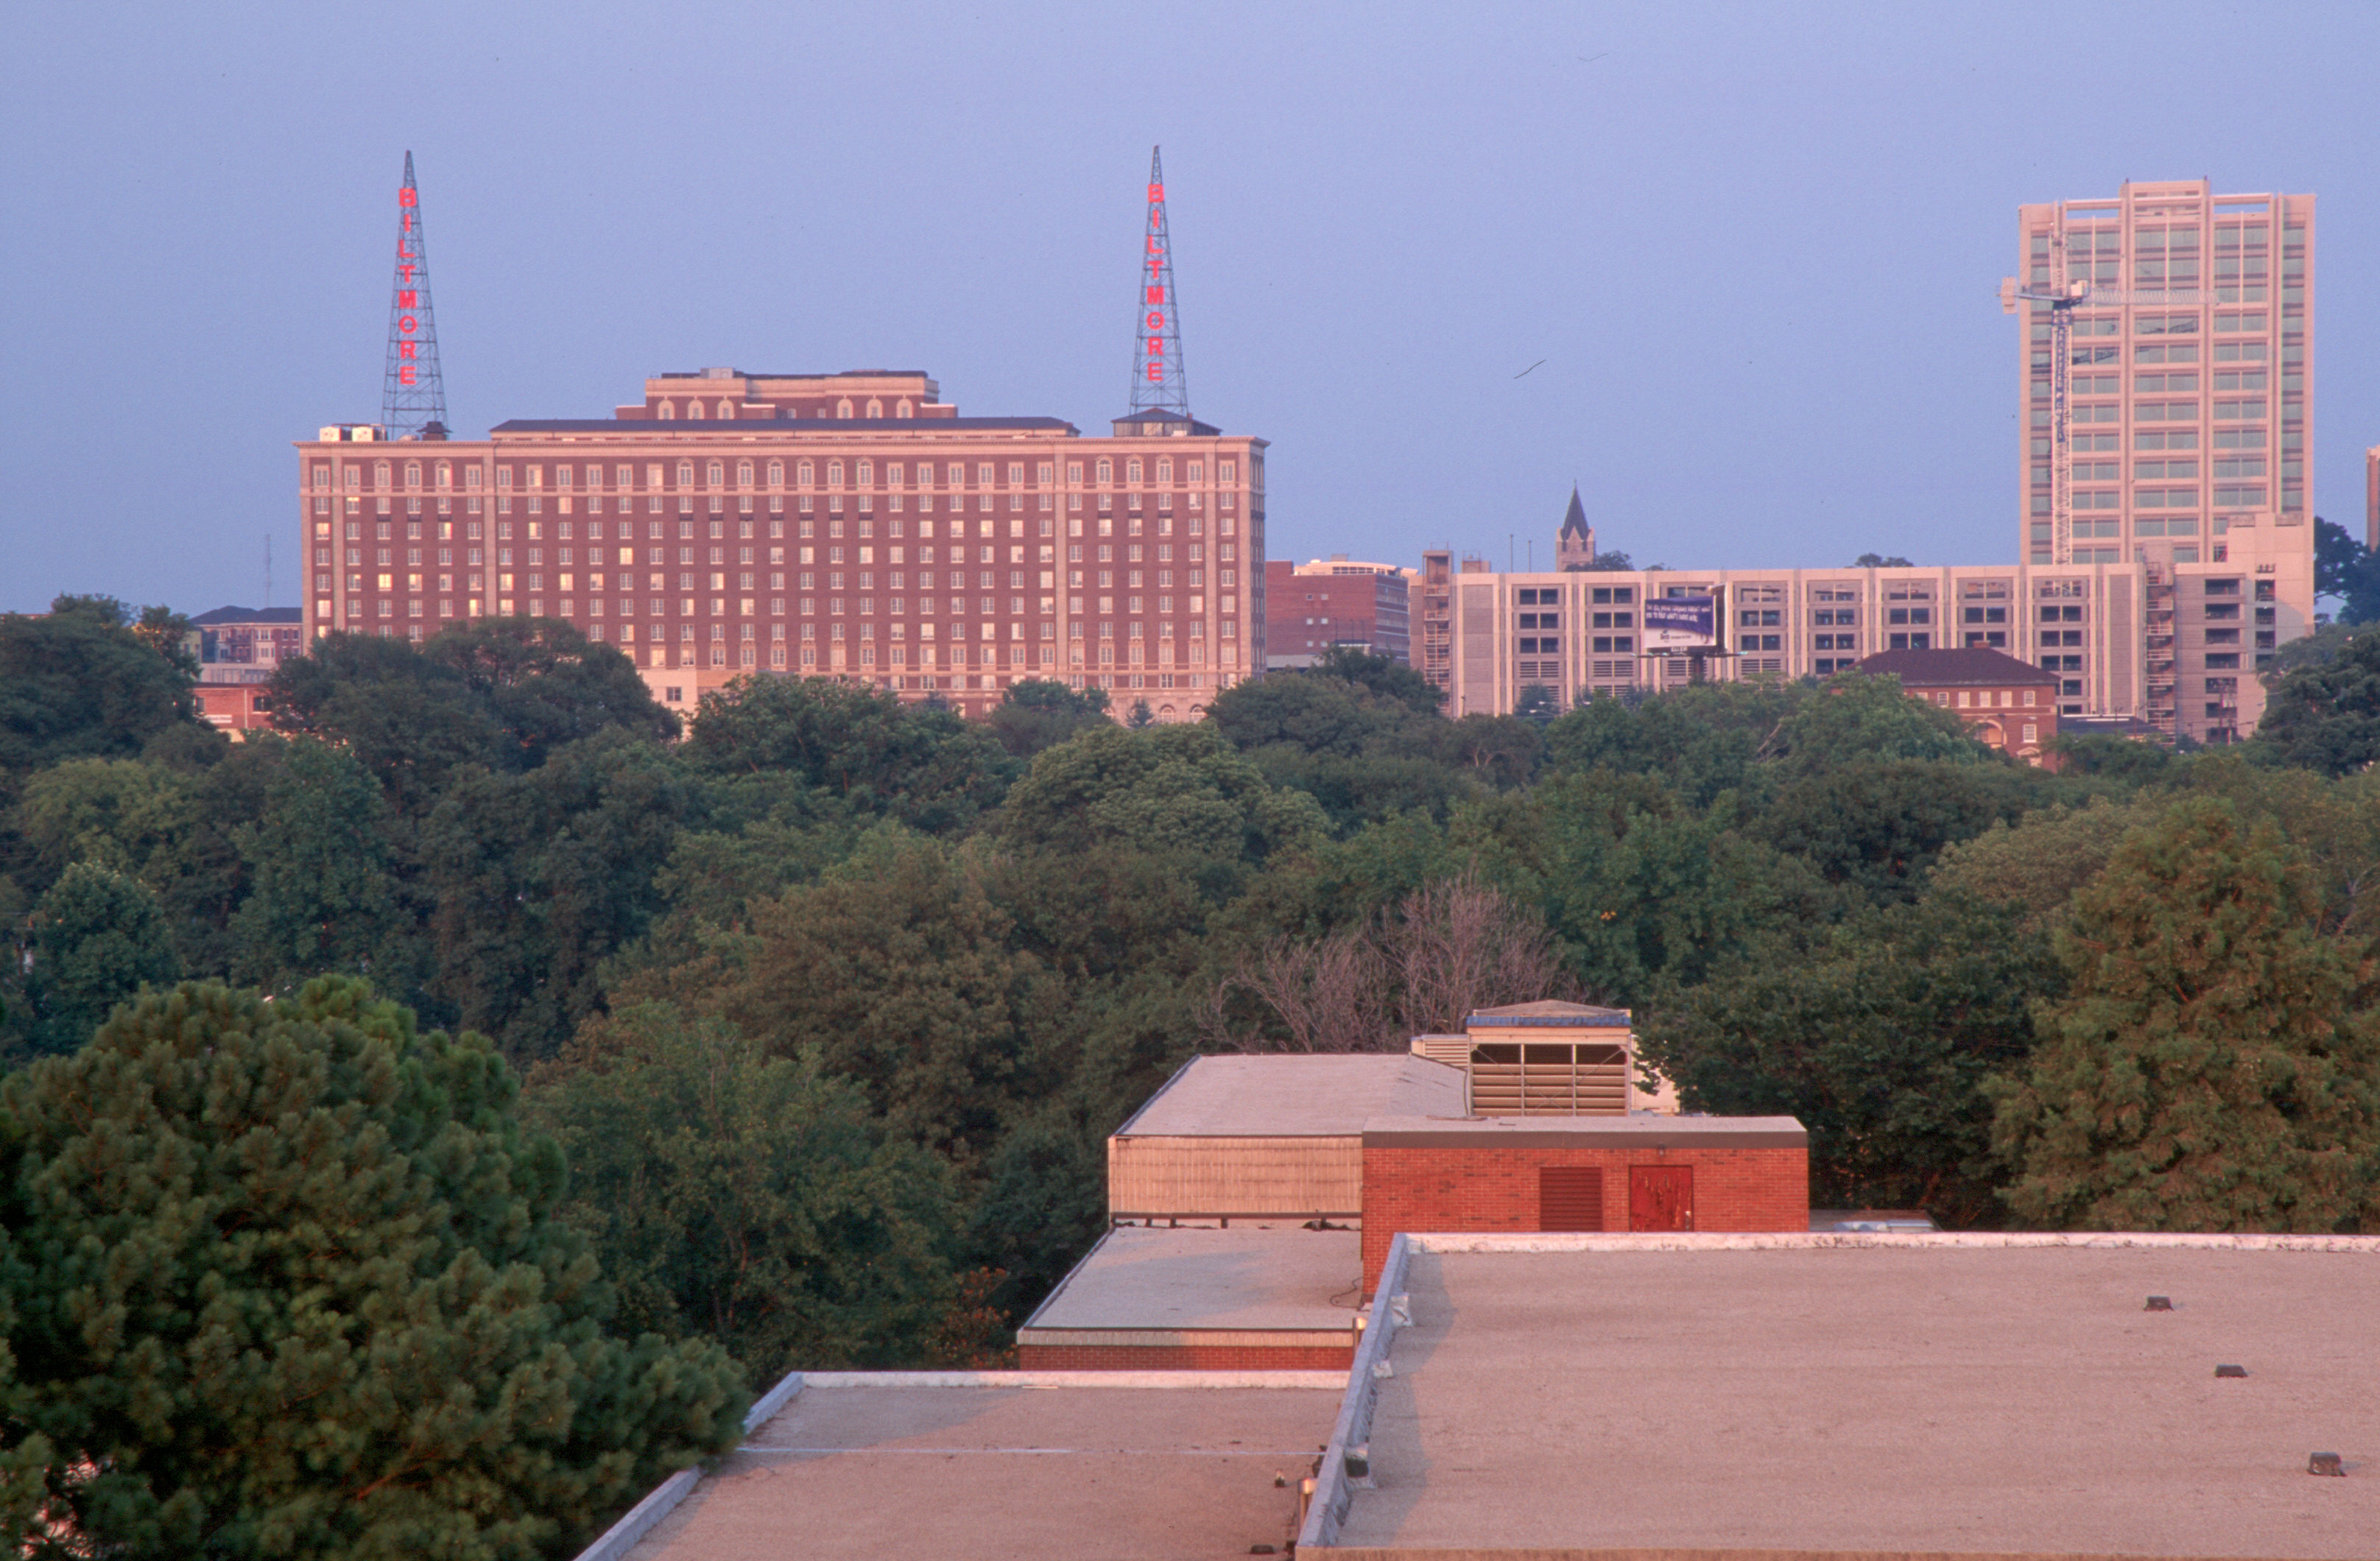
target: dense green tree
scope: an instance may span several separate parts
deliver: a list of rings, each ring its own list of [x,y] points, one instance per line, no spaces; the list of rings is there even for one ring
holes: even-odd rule
[[[616,727],[655,742],[677,736],[678,720],[654,701],[628,658],[614,647],[588,641],[565,622],[514,618],[479,621],[445,631],[420,645],[363,634],[331,635],[314,642],[307,656],[282,663],[269,687],[276,729],[342,743],[380,782],[401,815],[426,812],[459,768],[475,764],[505,773],[533,768],[556,748]]]
[[[1772,684],[1754,682],[1695,686],[1633,703],[1604,696],[1583,702],[1545,730],[1545,763],[1548,771],[1586,771],[1599,767],[1618,773],[1658,775],[1695,807],[1706,806],[1722,792],[1743,789],[1752,780],[1765,744],[1786,715],[1793,694]]]
[[[1645,1031],[1645,1056],[1678,1086],[1688,1108],[1731,1114],[1792,1114],[1809,1129],[1813,1200],[1830,1206],[1924,1207],[1947,1226],[1998,1222],[1990,1144],[1993,1107],[1983,1087],[1995,1071],[2020,1065],[2034,1043],[2029,1000],[2054,986],[2057,972],[2044,934],[2027,927],[2018,908],[1943,896],[1814,929],[1771,926],[1699,982],[1653,1004]]]
[[[2010,766],[1882,759],[1860,759],[1808,772],[1788,782],[1751,831],[1778,849],[1806,862],[1828,880],[1856,890],[1876,902],[1913,900],[1937,855],[1947,845],[1980,833],[1997,820],[2013,820],[2023,813],[2029,781]]]
[[[1307,676],[1334,679],[1360,688],[1376,696],[1395,701],[1415,715],[1432,715],[1441,710],[1446,694],[1430,683],[1420,672],[1390,656],[1351,646],[1333,646],[1318,659]]]
[[[1993,760],[1991,749],[1969,736],[1955,712],[1907,696],[1896,677],[1852,673],[1840,674],[1819,686],[1796,688],[1787,696],[1787,708],[1763,750],[1779,760],[1784,773],[1808,775],[1858,760],[1918,760],[1949,764],[1983,764]]]
[[[2360,770],[2380,759],[2380,630],[2365,630],[2346,640],[2341,650],[2326,663],[2301,665],[2284,674],[2271,684],[2265,713],[2251,744],[2257,754],[2272,762],[2339,776]]]
[[[18,1368],[0,1445],[48,1444],[44,1513],[103,1554],[135,1556],[531,1557],[565,1554],[664,1473],[732,1446],[747,1397],[738,1369],[710,1342],[625,1341],[605,1331],[612,1296],[580,1239],[554,1217],[565,1179],[560,1153],[516,1122],[514,1080],[483,1039],[417,1034],[410,1014],[351,980],[326,980],[283,1002],[198,983],[140,998],[75,1057],[47,1059],[0,1083],[0,1183],[17,1257],[8,1343]]]
[[[2339,599],[2343,605],[2337,621],[2343,623],[2362,623],[2380,616],[2380,557],[2339,525],[2316,517],[2316,595]]]
[[[2037,1012],[2043,1039],[2027,1067],[1999,1086],[1996,1144],[2018,1173],[2004,1196],[2021,1219],[2067,1228],[2321,1231],[2352,1228],[2380,1213],[2373,1190],[2380,1148],[2380,1045],[2374,1045],[2368,944],[2345,948],[2313,926],[2318,895],[2305,859],[2269,822],[2246,827],[2228,800],[2203,796],[2177,803],[2159,821],[2127,837],[2101,878],[2082,892],[2058,950],[2070,975],[2070,994]]]
[[[997,1136],[1026,1084],[1021,1071],[1033,1037],[1054,1021],[1062,995],[1038,960],[1012,946],[1013,921],[990,897],[978,853],[887,826],[817,881],[754,909],[751,948],[737,968],[715,984],[705,1003],[787,1055],[807,1049],[829,1073],[856,1082],[897,1138],[971,1161]]]
[[[948,1164],[907,1144],[889,1139],[856,1085],[822,1074],[813,1059],[785,1059],[718,1019],[688,1020],[667,1004],[634,1005],[598,1024],[532,1083],[530,1116],[555,1134],[571,1169],[564,1217],[587,1234],[606,1276],[619,1289],[622,1327],[716,1341],[744,1364],[753,1383],[773,1382],[787,1370],[906,1365],[923,1360],[954,1295],[953,1266],[960,1216]]]
[[[2030,813],[2012,825],[2007,818],[1995,819],[1988,829],[1943,847],[1929,881],[1928,892],[1937,897],[2015,905],[2030,922],[2042,923],[2061,914],[2076,892],[2104,869],[2126,833],[2155,817],[2158,804],[2115,805],[2103,797],[2080,809],[2059,805]]]
[[[1020,845],[1077,848],[1102,842],[1127,842],[1145,852],[1181,853],[1218,864],[1249,863],[1316,841],[1325,832],[1325,817],[1310,796],[1269,787],[1257,767],[1233,750],[1212,722],[1128,731],[1113,727],[1086,732],[1069,744],[1038,756],[1028,775],[1013,788],[994,829]]]
[[[133,757],[155,735],[175,726],[198,724],[192,691],[196,675],[177,642],[153,643],[134,631],[131,612],[110,598],[59,597],[47,616],[0,614],[0,771],[30,771],[73,757]]]
[[[1026,679],[1012,684],[987,717],[984,726],[1012,756],[1024,760],[1108,720],[1108,692],[1095,687],[1077,691],[1054,679]]]
[[[1532,684],[1524,686],[1516,698],[1513,714],[1518,719],[1530,721],[1541,727],[1546,726],[1562,713],[1557,690],[1543,684]]]
[[[656,878],[699,800],[677,759],[615,728],[558,750],[537,768],[515,774],[473,768],[460,773],[421,825],[415,843],[419,891],[428,905],[423,988],[461,1024],[491,1034],[516,1063],[552,1055],[601,1001],[598,969],[642,935],[662,903]]]
[[[1859,568],[1906,568],[1913,566],[1909,559],[1897,555],[1882,555],[1873,552],[1866,552],[1859,555],[1851,567]]]
[[[1308,753],[1354,756],[1391,737],[1414,713],[1402,700],[1378,696],[1349,680],[1317,673],[1289,672],[1241,683],[1217,696],[1208,708],[1208,722],[1236,748],[1247,753],[1281,746]]]
[[[285,991],[324,973],[364,973],[394,953],[400,915],[382,827],[388,808],[380,789],[352,751],[310,739],[273,743],[268,751],[274,761],[255,821],[233,832],[252,888],[231,920],[231,975],[241,981]]]
[[[722,776],[780,770],[839,797],[857,811],[882,814],[929,832],[960,832],[999,802],[1021,767],[991,734],[942,707],[904,704],[895,695],[827,678],[743,677],[704,698],[686,748],[690,761],[701,771]]]
[[[113,1009],[148,985],[172,982],[180,972],[169,931],[154,895],[139,881],[103,866],[79,862],[67,868],[41,898],[32,914],[33,962],[27,983],[33,1048],[46,1052],[71,1052],[83,1045]]]

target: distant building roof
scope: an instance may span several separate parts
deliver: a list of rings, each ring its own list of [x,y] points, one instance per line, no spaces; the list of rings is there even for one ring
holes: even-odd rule
[[[491,434],[583,433],[608,432],[647,437],[690,434],[707,436],[747,431],[795,432],[907,431],[991,430],[1004,430],[1077,432],[1074,425],[1062,418],[1046,417],[893,418],[787,418],[691,419],[585,418],[577,419],[513,419],[495,426]]]
[[[204,628],[235,623],[255,623],[296,626],[302,623],[302,613],[299,608],[270,608],[251,609],[235,606],[225,606],[194,617],[190,621],[193,626]]]
[[[2058,676],[2000,651],[1986,647],[1889,650],[1871,655],[1856,662],[1855,671],[1874,675],[1897,675],[1905,686],[1985,686],[2058,685]]]
[[[1196,1057],[1117,1131],[1116,1136],[1359,1137],[1370,1117],[1461,1116],[1464,1109],[1464,1074],[1461,1068],[1405,1054],[1307,1054]]]

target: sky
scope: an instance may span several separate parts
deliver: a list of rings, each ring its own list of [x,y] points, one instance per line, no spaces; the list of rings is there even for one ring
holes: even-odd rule
[[[1427,546],[1543,566],[1573,482],[1605,546],[1677,567],[1838,566],[1870,550],[1937,564],[2008,562],[2017,554],[2017,322],[1998,309],[2022,201],[2112,196],[2121,181],[2211,176],[2219,191],[2315,193],[2314,507],[2361,535],[2363,449],[2380,442],[2380,166],[2370,139],[2380,4],[2087,4],[911,6],[667,5],[26,4],[0,22],[0,611],[37,610],[64,590],[200,611],[264,603],[269,538],[273,606],[296,602],[295,440],[378,415],[400,170],[414,152],[451,424],[465,438],[512,417],[603,417],[662,370],[927,369],[964,415],[1057,415],[1095,434],[1128,403],[1147,159],[1163,144],[1191,405],[1203,420],[1269,440],[1269,552],[1417,562]]]

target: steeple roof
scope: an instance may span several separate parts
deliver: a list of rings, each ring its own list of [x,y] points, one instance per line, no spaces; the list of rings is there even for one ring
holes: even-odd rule
[[[1566,513],[1557,536],[1577,535],[1583,538],[1588,534],[1590,529],[1585,516],[1578,490],[1574,484]]]

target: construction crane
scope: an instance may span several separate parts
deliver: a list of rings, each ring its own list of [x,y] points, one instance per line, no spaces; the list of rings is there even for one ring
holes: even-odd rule
[[[2046,286],[2021,286],[2016,277],[2003,278],[1999,295],[2004,313],[2016,314],[2020,300],[2049,306],[2051,338],[2051,425],[2053,563],[2063,565],[2073,562],[2072,466],[2069,395],[2072,313],[2085,303],[2109,307],[2150,306],[2197,307],[2210,300],[2201,290],[2130,290],[2095,288],[2088,280],[2067,280],[2063,233],[2050,237],[2050,280]]]

